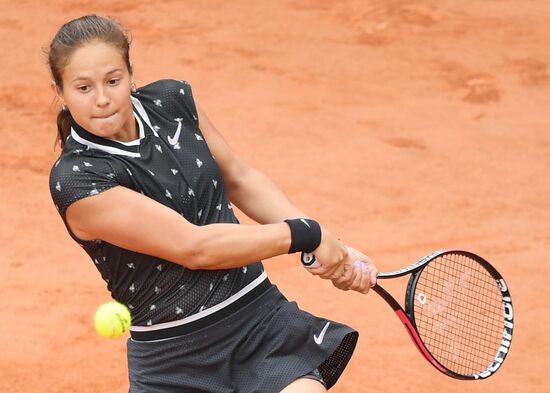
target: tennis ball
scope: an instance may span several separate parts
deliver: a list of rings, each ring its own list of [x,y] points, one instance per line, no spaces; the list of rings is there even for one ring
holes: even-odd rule
[[[99,335],[108,338],[114,338],[119,337],[128,330],[131,324],[131,316],[130,312],[126,306],[117,302],[109,302],[101,305],[97,310],[94,317],[95,328]]]

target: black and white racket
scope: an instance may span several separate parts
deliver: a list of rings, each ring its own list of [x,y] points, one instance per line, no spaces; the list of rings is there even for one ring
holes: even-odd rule
[[[458,379],[469,380],[483,379],[492,375],[500,368],[510,349],[513,330],[513,314],[512,301],[506,282],[499,272],[484,259],[473,253],[461,250],[435,251],[405,268],[396,271],[379,273],[377,279],[389,279],[411,274],[406,290],[404,308],[384,289],[377,283],[372,289],[382,297],[393,309],[405,327],[416,346],[424,357],[438,370],[447,375]],[[302,254],[302,262],[307,266],[316,263],[315,257],[311,254]]]

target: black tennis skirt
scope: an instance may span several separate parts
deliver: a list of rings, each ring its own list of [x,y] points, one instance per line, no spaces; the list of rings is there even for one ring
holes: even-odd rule
[[[317,317],[299,309],[295,302],[290,302],[266,278],[261,290],[256,290],[253,300],[249,296],[238,303],[239,309],[229,315],[218,312],[212,315],[222,317],[207,326],[180,335],[144,340],[144,336],[134,335],[128,341],[128,362],[131,393],[209,392],[218,393],[277,393],[293,381],[318,369],[328,389],[334,385],[343,371],[352,355],[358,338],[358,333],[349,327],[333,321]]]

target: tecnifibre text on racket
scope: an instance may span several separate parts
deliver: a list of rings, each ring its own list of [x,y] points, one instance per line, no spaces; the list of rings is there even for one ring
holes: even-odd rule
[[[438,370],[447,375],[458,379],[469,380],[483,379],[492,375],[500,368],[510,349],[513,330],[513,310],[511,297],[506,282],[499,272],[484,259],[473,253],[461,250],[444,250],[433,252],[407,267],[396,271],[379,273],[377,280],[395,278],[410,274],[405,296],[405,309],[384,289],[377,283],[372,289],[382,297],[394,310],[422,355]],[[317,262],[312,254],[302,254],[302,262],[307,267]]]

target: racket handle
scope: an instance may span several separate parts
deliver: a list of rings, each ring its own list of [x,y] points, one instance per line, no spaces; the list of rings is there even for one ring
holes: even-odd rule
[[[310,268],[318,266],[319,264],[314,254],[310,253],[302,252],[301,255],[301,261],[304,267],[306,268]]]

